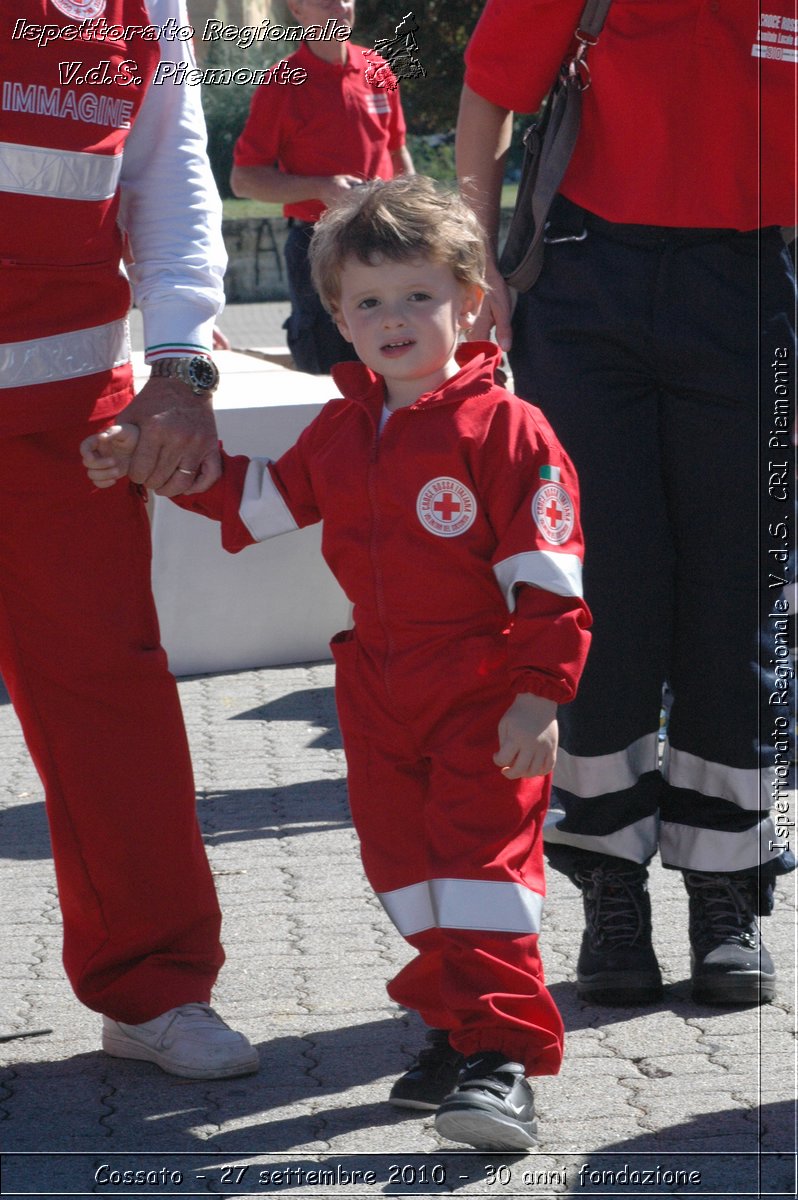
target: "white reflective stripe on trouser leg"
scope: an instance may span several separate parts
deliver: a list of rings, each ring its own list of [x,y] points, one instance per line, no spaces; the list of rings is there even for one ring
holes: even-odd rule
[[[112,198],[117,190],[122,164],[122,154],[112,155],[70,151],[0,142],[0,191],[10,193],[60,199],[98,202]]]
[[[593,756],[578,756],[559,749],[553,779],[555,787],[582,799],[611,796],[634,787],[642,775],[658,770],[658,732],[653,732],[641,737],[624,749],[610,754]],[[564,831],[557,827],[566,814],[556,808],[554,802],[544,822],[544,841],[549,844],[557,843],[641,863],[647,862],[657,851],[659,827],[658,816],[652,814],[612,832],[592,835]]]
[[[434,928],[436,924],[428,881],[423,882],[377,895],[387,914],[400,933],[406,937],[430,928]]]
[[[755,827],[746,831],[730,832],[662,821],[660,836],[660,852],[663,865],[676,868],[706,872],[727,873],[752,868],[780,856],[784,848],[784,842],[779,840],[772,819],[768,816]]]
[[[644,864],[656,853],[659,833],[659,818],[653,814],[611,833],[600,835],[587,835],[564,831],[558,828],[557,823],[565,818],[563,810],[552,807],[544,818],[544,843],[568,845],[598,854],[604,854]]]
[[[641,737],[624,749],[610,754],[590,756],[577,756],[560,749],[558,755],[553,778],[553,785],[581,798],[590,798],[626,790],[634,786],[643,774],[658,770],[658,731]]]
[[[0,388],[12,388],[38,385],[82,377],[109,370],[127,363],[131,357],[126,319],[120,319],[106,324],[26,341],[0,344]]]
[[[401,934],[406,937],[430,927],[530,934],[539,932],[544,896],[516,882],[490,881],[446,878],[435,879],[377,895],[389,916]]]
[[[671,786],[694,791],[704,796],[716,797],[730,802],[747,811],[765,810],[769,807],[771,796],[765,771],[756,767],[748,769],[736,768],[708,760],[679,749],[667,747],[663,765],[663,775]]]

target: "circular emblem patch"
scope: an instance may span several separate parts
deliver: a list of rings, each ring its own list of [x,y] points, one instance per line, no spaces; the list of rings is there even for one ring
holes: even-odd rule
[[[457,480],[449,477],[441,477],[431,481],[420,491],[417,501],[417,515],[422,524],[433,534],[443,537],[452,537],[460,535],[470,528],[476,517],[477,508],[475,498],[471,491]]]
[[[574,507],[569,495],[558,483],[548,482],[539,488],[532,501],[532,515],[544,538],[551,544],[558,545],[567,541],[571,534],[574,524]]]
[[[79,21],[94,19],[102,14],[106,7],[106,0],[52,0],[55,7],[66,16]]]

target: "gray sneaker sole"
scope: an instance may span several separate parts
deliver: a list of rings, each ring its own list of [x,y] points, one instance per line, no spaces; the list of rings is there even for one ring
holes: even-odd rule
[[[226,1066],[218,1067],[197,1068],[174,1062],[169,1055],[137,1043],[133,1039],[123,1038],[116,1038],[104,1031],[102,1039],[102,1050],[111,1056],[121,1058],[152,1063],[168,1074],[184,1078],[204,1080],[232,1078],[256,1073],[260,1066],[257,1051],[253,1050],[252,1055]]]
[[[522,1151],[531,1149],[538,1144],[536,1121],[522,1122],[471,1108],[467,1109],[449,1109],[439,1113],[435,1120],[435,1129],[442,1136],[454,1142],[464,1143],[481,1150],[508,1151]]]
[[[422,1111],[437,1111],[442,1101],[434,1102],[427,1101],[409,1098],[405,1098],[389,1095],[388,1102],[392,1107]]]

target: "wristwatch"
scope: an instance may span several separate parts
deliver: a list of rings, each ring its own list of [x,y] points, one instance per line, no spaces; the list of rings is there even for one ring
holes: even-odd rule
[[[196,355],[187,357],[167,357],[157,360],[151,364],[151,378],[177,378],[190,387],[196,395],[214,392],[218,386],[220,376],[216,364],[208,357]]]

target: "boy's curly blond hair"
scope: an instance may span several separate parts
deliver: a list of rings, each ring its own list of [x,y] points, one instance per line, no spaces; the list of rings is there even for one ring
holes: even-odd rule
[[[335,314],[340,300],[340,280],[342,268],[347,259],[354,258],[366,264],[376,264],[384,260],[400,262],[421,258],[448,265],[458,281],[486,289],[484,236],[474,213],[456,193],[439,188],[430,178],[419,175],[403,175],[388,181],[376,180],[356,188],[325,211],[315,226],[309,253],[313,283],[328,311]]]

